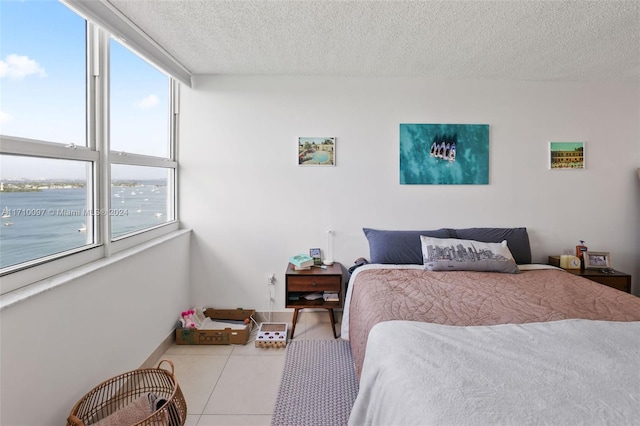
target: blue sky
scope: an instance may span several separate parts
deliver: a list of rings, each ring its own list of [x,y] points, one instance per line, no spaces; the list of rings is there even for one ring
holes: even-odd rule
[[[0,0],[0,133],[9,135],[69,144],[85,145],[85,27],[84,20],[58,1],[12,1]],[[168,112],[169,86],[166,76],[116,42],[111,41],[111,149],[160,156],[167,156]],[[12,177],[31,178],[82,178],[84,167],[47,167],[48,161],[3,156],[0,165],[0,177],[4,179]]]
[[[581,147],[584,147],[584,142],[551,142],[551,149],[552,151],[563,150],[574,150]]]

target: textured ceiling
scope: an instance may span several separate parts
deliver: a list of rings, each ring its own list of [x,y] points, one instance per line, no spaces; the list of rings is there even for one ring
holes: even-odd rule
[[[580,81],[640,81],[640,1],[623,1],[285,1],[107,0],[194,74],[381,76],[408,76],[455,79],[544,80]]]

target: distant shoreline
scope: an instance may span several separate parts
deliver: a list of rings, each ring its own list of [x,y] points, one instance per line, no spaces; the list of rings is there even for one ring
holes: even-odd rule
[[[86,183],[74,182],[64,182],[56,181],[54,182],[0,182],[0,192],[4,193],[27,192],[40,192],[44,190],[55,189],[71,189],[84,188]]]
[[[82,181],[71,180],[69,181],[62,180],[38,181],[23,181],[9,180],[7,181],[0,181],[0,193],[13,193],[36,192],[42,192],[43,190],[60,189],[81,189],[86,187],[86,183]],[[130,187],[132,188],[145,186],[145,182],[157,182],[155,186],[166,186],[165,182],[158,182],[154,180],[146,180],[136,180],[126,181],[120,180],[112,182],[112,187]]]

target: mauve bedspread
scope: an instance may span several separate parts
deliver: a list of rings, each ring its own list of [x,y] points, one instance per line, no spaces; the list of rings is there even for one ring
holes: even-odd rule
[[[514,323],[518,324],[569,319],[584,319],[614,321],[640,321],[640,298],[557,269],[528,270],[518,274],[510,274],[458,271],[433,272],[415,268],[373,268],[362,267],[350,282],[351,297],[346,307],[348,311],[348,337],[350,341],[358,375],[360,376],[369,332],[374,325],[382,321],[397,320],[417,321],[449,325],[490,325]]]

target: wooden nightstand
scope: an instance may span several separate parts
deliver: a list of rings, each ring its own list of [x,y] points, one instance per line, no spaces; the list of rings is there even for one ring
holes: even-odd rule
[[[619,290],[631,293],[631,275],[619,271],[615,271],[612,273],[602,272],[597,269],[569,270],[568,268],[567,272],[574,274]],[[548,263],[554,266],[559,266],[559,256],[549,256]]]
[[[292,323],[291,338],[293,340],[299,310],[307,308],[321,308],[329,311],[334,338],[337,338],[335,327],[335,320],[333,309],[338,308],[342,308],[344,298],[343,293],[343,277],[342,266],[338,262],[323,269],[319,267],[313,267],[309,270],[296,271],[291,263],[288,265],[286,273],[285,304],[286,308],[294,308],[294,314]],[[339,301],[326,301],[322,298],[314,300],[306,300],[303,296],[311,294],[325,292],[337,292],[339,296]]]

